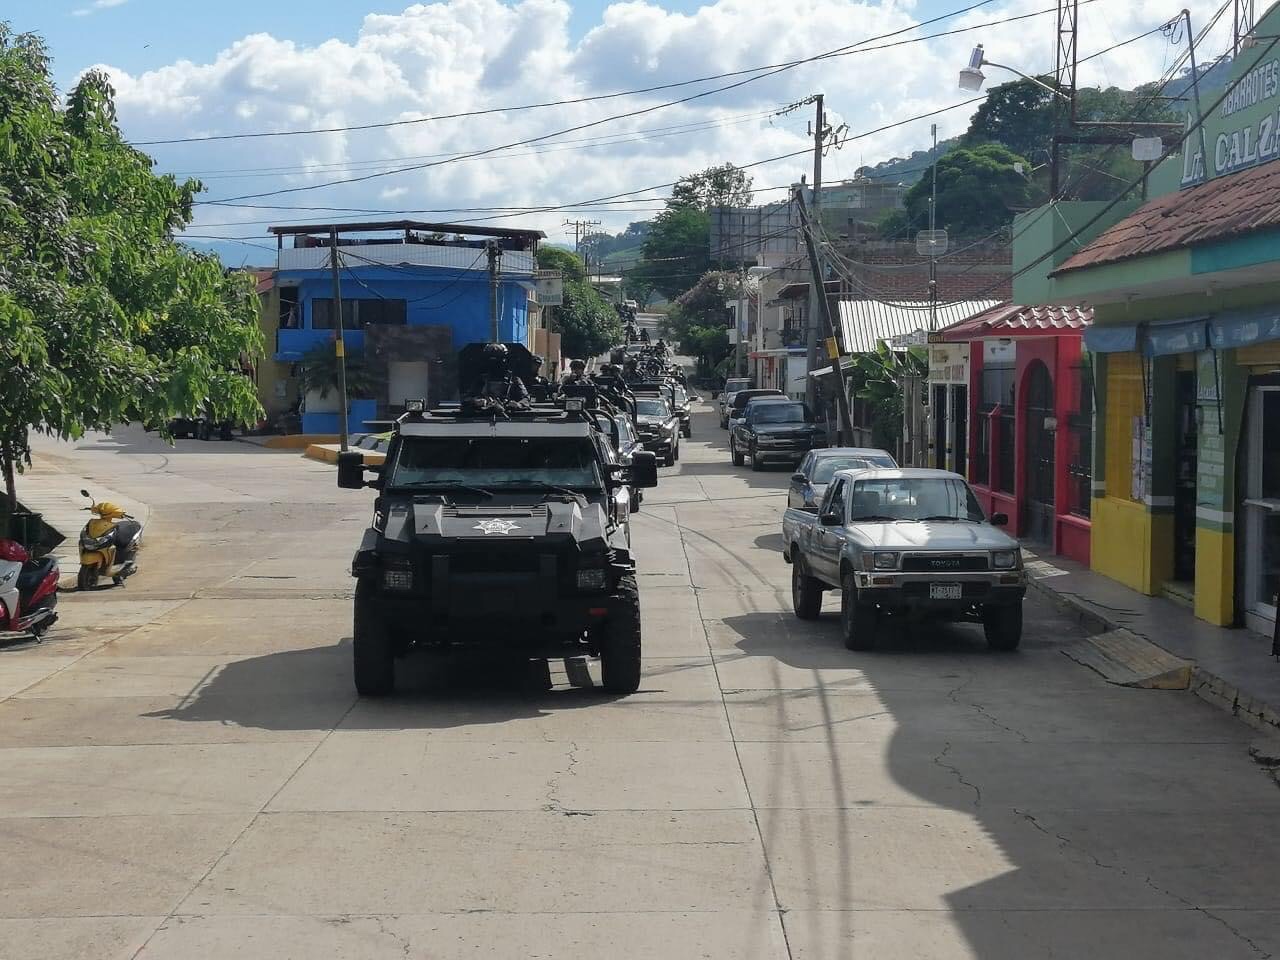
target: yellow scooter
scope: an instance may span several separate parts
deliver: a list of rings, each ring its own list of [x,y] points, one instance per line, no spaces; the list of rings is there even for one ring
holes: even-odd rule
[[[101,577],[109,577],[117,585],[137,571],[136,554],[142,538],[143,526],[117,505],[109,502],[95,502],[86,489],[80,493],[90,500],[90,505],[86,508],[93,516],[86,524],[79,537],[80,567],[77,578],[77,589],[83,591],[95,589]]]

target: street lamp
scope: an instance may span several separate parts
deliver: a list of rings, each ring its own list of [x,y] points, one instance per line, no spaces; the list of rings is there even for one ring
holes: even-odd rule
[[[992,66],[1009,71],[1033,83],[1054,95],[1070,100],[1068,95],[1038,79],[1009,66],[993,62],[985,58],[983,45],[979,44],[973,49],[968,66],[962,68],[959,74],[959,89],[969,92],[977,92],[981,90],[986,78],[981,68],[985,66]]]

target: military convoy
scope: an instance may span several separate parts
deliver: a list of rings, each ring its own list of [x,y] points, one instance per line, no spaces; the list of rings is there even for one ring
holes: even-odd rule
[[[640,680],[642,646],[636,569],[630,543],[630,516],[645,489],[658,484],[655,455],[636,446],[638,400],[623,377],[610,369],[553,386],[536,382],[536,359],[520,344],[472,344],[459,353],[461,402],[429,410],[423,401],[407,401],[406,412],[394,425],[383,466],[365,465],[361,450],[339,454],[338,486],[376,489],[372,520],[351,561],[355,588],[353,647],[355,686],[362,696],[384,696],[394,691],[397,660],[416,652],[483,649],[497,657],[520,659],[598,657],[604,691],[616,694],[634,693]]]

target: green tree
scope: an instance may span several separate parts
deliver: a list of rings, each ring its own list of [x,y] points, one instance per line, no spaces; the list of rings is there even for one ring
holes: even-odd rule
[[[539,246],[537,253],[537,264],[539,269],[550,270],[560,270],[566,280],[585,280],[585,266],[581,258],[572,252],[562,248],[547,246]]]
[[[622,325],[616,310],[588,283],[582,280],[565,280],[563,294],[563,304],[555,309],[553,326],[562,336],[561,347],[563,354],[569,357],[587,358],[599,355],[623,339]]]
[[[705,211],[716,206],[742,207],[751,205],[754,196],[752,188],[753,178],[744,171],[730,162],[717,166],[709,167],[698,173],[687,175],[679,179],[673,188],[668,204],[675,206],[691,206]]]
[[[656,216],[642,247],[643,260],[625,274],[628,288],[635,290],[655,290],[668,299],[674,299],[699,279],[710,267],[710,220],[706,211],[694,206],[670,203],[667,208]]]
[[[987,144],[999,144],[1020,157],[1032,158],[1038,162],[1047,159],[1055,126],[1055,113],[1061,109],[1057,104],[1058,98],[1042,87],[1028,80],[1020,79],[992,87],[972,118],[967,131],[961,139],[960,147],[972,149]]]
[[[696,358],[699,368],[705,372],[713,371],[730,353],[727,329],[733,317],[725,302],[741,297],[741,275],[727,271],[709,271],[699,278],[696,284],[676,299],[663,325],[664,335],[676,341],[680,352]]]
[[[925,348],[913,347],[901,352],[895,351],[881,340],[872,352],[853,355],[847,385],[851,395],[865,401],[872,410],[872,441],[875,446],[889,450],[896,450],[902,438],[905,382],[909,377],[924,378],[928,376],[928,360]]]
[[[262,415],[252,381],[241,373],[261,352],[257,299],[249,274],[224,271],[215,257],[196,254],[174,240],[174,232],[190,222],[193,198],[201,184],[153,174],[151,159],[125,143],[116,124],[113,91],[104,75],[92,70],[81,78],[63,105],[53,84],[44,42],[32,34],[15,35],[7,24],[0,22],[0,370],[0,468],[7,494],[0,501],[0,521],[13,505],[13,472],[29,462],[31,431],[69,438],[131,420],[159,423],[209,407],[218,417],[250,422]]]
[[[1032,205],[1035,191],[1028,177],[1030,163],[998,144],[986,144],[972,148],[959,148],[948,153],[937,161],[937,200],[936,223],[958,237],[989,233],[1011,222],[1016,213]],[[904,199],[904,210],[891,213],[881,223],[882,234],[891,236],[922,229],[928,225],[928,210],[932,187],[932,178],[924,178],[911,187]]]

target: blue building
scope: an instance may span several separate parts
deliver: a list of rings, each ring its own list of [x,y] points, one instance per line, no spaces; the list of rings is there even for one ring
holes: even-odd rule
[[[433,403],[454,398],[457,390],[455,356],[465,344],[494,340],[494,298],[498,341],[530,343],[530,308],[540,232],[401,221],[337,225],[336,232],[344,347],[351,380],[361,387],[350,403],[349,430],[364,430],[364,420],[386,420],[401,413],[405,397],[425,397]],[[269,413],[298,412],[303,433],[337,433],[338,415],[337,389],[306,389],[308,359],[318,364],[334,346],[338,332],[333,297],[332,226],[271,226],[277,238],[278,264],[272,298],[264,302],[264,328],[270,360],[259,368],[260,394]]]

